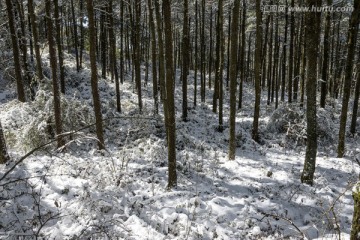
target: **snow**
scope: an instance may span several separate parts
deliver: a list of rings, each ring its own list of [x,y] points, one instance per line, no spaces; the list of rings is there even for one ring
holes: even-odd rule
[[[228,94],[225,90],[224,122],[226,128],[222,133],[216,130],[218,122],[217,115],[212,112],[212,90],[207,90],[207,100],[193,109],[193,77],[189,77],[189,122],[181,122],[181,86],[178,73],[176,80],[177,136],[177,158],[178,188],[166,191],[167,179],[167,152],[162,110],[160,106],[160,116],[153,116],[152,84],[143,87],[144,108],[142,116],[137,114],[137,96],[133,92],[129,74],[121,88],[123,114],[115,112],[114,83],[109,79],[99,81],[104,118],[118,117],[105,122],[106,151],[97,151],[94,128],[87,129],[74,136],[65,151],[56,151],[53,146],[44,149],[29,157],[0,182],[1,239],[34,236],[50,239],[233,239],[302,239],[303,235],[308,239],[336,239],[340,230],[342,239],[349,239],[353,209],[351,190],[359,175],[359,166],[354,159],[359,153],[359,136],[347,137],[347,158],[336,158],[336,142],[331,138],[320,138],[314,186],[303,185],[300,181],[306,146],[301,142],[286,144],[292,139],[288,131],[280,132],[273,128],[272,108],[266,107],[264,95],[260,121],[261,145],[251,140],[251,130],[253,107],[253,87],[249,82],[244,85],[244,108],[238,111],[236,120],[237,146],[236,159],[232,161],[227,160],[228,142]],[[27,145],[37,144],[29,134],[32,125],[40,132],[39,139],[45,141],[51,138],[46,131],[48,124],[44,119],[52,114],[50,89],[46,82],[40,88],[37,99],[31,103],[20,103],[6,95],[7,89],[0,91],[0,119],[3,125],[13,161],[0,167],[0,178],[28,149]],[[75,125],[66,131],[74,130],[93,122],[91,93],[88,64],[77,74],[71,55],[67,55],[67,94],[63,100],[65,121]],[[337,134],[339,103],[335,101],[335,108],[330,107],[318,112],[322,122],[328,121],[329,136]],[[291,130],[302,132],[305,126],[303,120],[304,110],[296,106],[279,106],[285,108],[290,108],[297,113]]]

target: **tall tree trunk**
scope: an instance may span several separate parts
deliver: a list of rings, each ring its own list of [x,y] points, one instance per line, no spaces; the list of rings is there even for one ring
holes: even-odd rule
[[[154,106],[154,110],[155,114],[158,114],[159,103],[158,100],[158,90],[157,61],[157,54],[156,41],[155,26],[153,14],[153,8],[152,1],[148,0],[149,19],[149,23],[151,40],[151,46],[152,52],[151,56],[152,60],[152,70],[153,88]]]
[[[267,88],[268,92],[267,101],[267,105],[270,105],[271,99],[271,89],[272,85],[273,85],[271,76],[271,72],[273,68],[273,58],[272,60],[273,54],[273,17],[271,14],[270,18],[269,27],[270,27],[269,38],[270,38],[268,48],[268,72],[266,73],[267,75]]]
[[[155,5],[156,20],[157,26],[158,43],[159,65],[159,81],[161,93],[161,99],[163,103],[165,98],[166,100],[165,80],[165,65],[164,52],[164,48],[163,33],[161,16],[160,9],[160,5],[158,1],[154,1]],[[164,103],[164,109],[166,105]]]
[[[347,48],[348,52],[345,69],[345,76],[343,90],[342,111],[341,109],[340,121],[339,136],[337,153],[339,157],[343,157],[345,152],[345,144],[346,126],[348,110],[348,105],[350,97],[351,86],[351,82],[353,65],[353,61],[355,53],[356,44],[360,18],[360,0],[354,0],[354,9],[351,15],[349,26],[347,42]]]
[[[213,52],[213,7],[211,4],[210,15],[210,28],[209,45],[209,52],[208,75],[208,79],[209,89],[213,88],[212,87],[212,76]]]
[[[295,25],[295,21],[294,12],[293,11],[289,14],[291,14],[290,19],[290,35],[289,54],[289,62],[288,81],[288,103],[290,103],[292,102],[293,84],[293,77],[294,55],[294,47]],[[294,0],[291,0],[291,6],[293,9],[294,5]]]
[[[202,11],[201,38],[201,58],[200,62],[201,76],[201,102],[205,102],[206,85],[205,72],[205,65],[206,67],[205,58],[206,45],[205,42],[205,0],[202,0]]]
[[[96,123],[96,132],[98,141],[98,145],[99,149],[104,149],[105,147],[104,143],[103,130],[102,116],[101,111],[101,104],[98,89],[97,69],[96,62],[96,37],[95,28],[94,13],[93,0],[87,0],[87,6],[89,26],[89,36],[90,52],[91,78],[91,84],[93,99],[94,110]]]
[[[51,67],[52,77],[53,90],[54,104],[54,108],[55,126],[57,137],[57,144],[58,148],[63,146],[65,143],[63,136],[61,138],[62,130],[61,104],[60,94],[59,90],[57,74],[57,60],[55,42],[53,36],[54,36],[52,16],[51,15],[51,0],[46,0],[45,4],[47,20],[47,34],[49,46],[50,63]]]
[[[237,72],[237,67],[238,39],[239,23],[240,5],[240,1],[234,1],[234,5],[232,15],[233,22],[231,30],[231,40],[230,63],[230,76],[229,74],[230,80],[230,114],[229,121],[230,129],[229,134],[230,132],[229,141],[229,160],[234,160],[236,151],[236,131],[235,127],[236,109],[236,88],[237,78],[236,80]]]
[[[117,112],[121,112],[120,88],[119,83],[119,78],[117,69],[116,54],[117,49],[116,46],[116,37],[114,31],[115,27],[114,23],[113,8],[113,1],[109,0],[108,10],[109,18],[109,41],[111,46],[110,57],[111,58],[110,62],[111,68],[111,72],[113,72],[115,76],[115,80],[116,100],[116,106]]]
[[[246,39],[246,18],[247,20],[246,13],[246,1],[247,0],[243,1],[242,15],[241,34],[241,47],[239,59],[240,59],[239,63],[240,69],[240,77],[239,92],[238,109],[241,109],[242,107],[243,88],[243,84],[245,76],[245,59]]]
[[[26,100],[24,88],[23,79],[21,71],[20,56],[19,50],[18,39],[16,30],[16,26],[14,18],[13,5],[11,0],[6,0],[6,4],[7,12],[9,23],[9,27],[11,36],[13,55],[14,61],[15,73],[17,88],[18,100],[21,102],[25,102]]]
[[[27,88],[31,90],[30,85],[31,78],[30,73],[28,65],[28,53],[27,42],[26,21],[25,14],[22,1],[18,1],[16,4],[17,8],[17,12],[15,9],[15,15],[16,13],[19,19],[20,27],[18,30],[18,34],[19,38],[18,38],[21,51],[22,59],[22,67],[24,75],[24,80]],[[30,91],[30,98],[33,100],[36,94],[32,91]]]
[[[140,22],[141,8],[141,2],[140,0],[136,0],[135,3],[135,30],[134,34],[135,34],[134,38],[135,42],[133,48],[134,46],[134,61],[135,79],[137,90],[138,99],[138,103],[140,114],[142,111],[142,101],[141,82],[141,67],[140,69],[141,61],[141,51],[140,46],[141,48],[140,41],[141,41],[140,36],[140,30],[141,26]]]
[[[33,0],[28,0],[28,7],[31,23],[32,33],[34,45],[35,52],[36,66],[36,71],[38,79],[41,80],[43,79],[42,64],[40,52],[40,46],[38,33],[36,15],[35,17],[34,9]]]
[[[194,108],[196,107],[197,103],[197,83],[198,59],[198,20],[198,0],[195,0],[195,40],[194,42],[195,46],[194,59],[195,57],[194,66]]]
[[[122,85],[124,81],[124,70],[125,72],[124,64],[125,66],[124,59],[124,22],[124,1],[121,1],[120,12],[120,19],[121,17],[120,24],[120,67],[120,81]]]
[[[259,123],[260,107],[261,89],[260,85],[261,77],[261,50],[262,42],[261,44],[262,38],[262,25],[261,27],[262,22],[261,5],[261,0],[256,0],[256,33],[255,54],[255,64],[254,68],[255,76],[255,100],[254,115],[254,119],[252,129],[252,139],[259,142],[258,127]]]
[[[312,185],[315,170],[317,149],[317,131],[316,100],[317,78],[317,66],[318,62],[317,54],[318,56],[319,45],[321,26],[321,13],[309,12],[306,15],[306,22],[305,20],[306,29],[307,49],[306,47],[307,63],[307,81],[306,86],[307,100],[306,104],[307,108],[306,112],[307,130],[306,128],[307,136],[307,140],[304,167],[301,177],[301,182],[307,184]],[[311,8],[321,6],[321,0],[307,0],[307,6]]]
[[[71,11],[72,13],[73,29],[74,45],[75,49],[76,63],[76,68],[79,73],[80,70],[79,58],[78,51],[78,41],[77,30],[77,26],[75,14],[75,10],[73,0],[71,0]]]
[[[285,0],[286,4],[285,10],[286,8],[285,17],[285,27],[284,32],[285,30],[283,46],[282,59],[283,57],[282,65],[281,87],[281,96],[280,98],[283,103],[285,100],[285,95],[286,77],[286,62],[287,56],[287,44],[288,26],[288,17],[287,4],[287,0],[286,1]]]
[[[54,14],[55,18],[56,34],[56,39],[58,54],[60,74],[60,90],[64,95],[65,93],[65,74],[63,60],[63,53],[61,39],[61,29],[60,24],[61,26],[61,20],[59,16],[59,9],[58,0],[54,0]]]
[[[216,32],[216,47],[215,74],[214,92],[213,97],[213,112],[216,113],[217,111],[217,102],[219,98],[220,88],[220,82],[222,82],[222,78],[223,60],[223,52],[222,54],[223,48],[223,0],[218,0],[218,12]]]
[[[166,115],[167,119],[166,119],[168,131],[167,137],[168,149],[168,184],[167,188],[170,189],[176,187],[177,183],[176,162],[176,128],[175,117],[174,94],[174,86],[175,82],[173,72],[173,43],[172,38],[171,15],[171,5],[170,0],[163,0],[163,6],[165,29],[166,63],[166,88],[167,96],[166,101],[167,109],[168,113]]]
[[[183,121],[187,121],[187,86],[188,82],[187,80],[189,69],[189,53],[190,37],[190,33],[188,23],[189,19],[188,14],[188,0],[184,0],[184,10],[183,26],[182,55],[182,89],[183,93],[182,100],[182,119]]]
[[[107,2],[105,2],[101,8],[100,19],[100,44],[101,64],[102,68],[101,75],[103,79],[105,79],[107,74],[107,49],[108,51],[107,42]]]
[[[84,19],[83,4],[83,0],[80,0],[79,6],[80,14],[80,42],[79,59],[79,68],[82,68],[83,57],[84,43],[84,25],[83,27]]]
[[[328,79],[328,72],[329,56],[330,40],[329,33],[330,35],[331,19],[331,13],[327,11],[326,16],[325,30],[324,37],[324,51],[323,53],[324,57],[322,66],[321,81],[321,89],[320,106],[321,108],[325,108],[326,97],[328,89],[328,83],[327,85]],[[332,5],[332,0],[327,0],[327,5],[330,6]]]

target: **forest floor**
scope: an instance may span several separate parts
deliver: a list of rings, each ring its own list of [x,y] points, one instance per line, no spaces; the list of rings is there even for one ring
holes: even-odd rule
[[[130,76],[126,75],[126,81],[121,86],[122,114],[116,112],[115,88],[110,79],[98,81],[103,110],[106,143],[107,151],[97,151],[94,128],[85,129],[72,135],[70,143],[61,151],[54,150],[54,145],[44,148],[27,158],[4,178],[4,174],[29,150],[50,140],[53,135],[52,97],[50,81],[43,81],[34,102],[21,103],[14,99],[14,85],[0,91],[0,116],[12,160],[8,164],[0,166],[0,239],[9,239],[42,237],[48,239],[268,239],[349,239],[353,209],[351,190],[359,175],[360,138],[359,129],[355,136],[347,136],[345,158],[336,158],[336,146],[341,102],[336,100],[328,103],[327,107],[318,111],[319,129],[319,144],[314,186],[301,184],[300,179],[305,153],[305,110],[296,105],[281,104],[275,112],[273,104],[266,106],[267,93],[263,93],[260,124],[261,144],[254,142],[251,137],[254,96],[252,84],[246,82],[244,89],[243,108],[236,113],[237,146],[236,159],[230,162],[227,157],[228,139],[229,93],[225,90],[224,122],[226,127],[223,132],[217,131],[218,116],[212,112],[212,90],[207,89],[206,102],[193,107],[193,71],[189,79],[189,122],[181,122],[181,84],[178,80],[181,72],[177,72],[176,85],[177,168],[178,188],[167,191],[167,158],[166,137],[161,104],[159,117],[153,114],[151,75],[148,85],[143,87],[143,113],[138,115],[137,98]],[[66,95],[62,98],[64,129],[68,131],[75,130],[93,123],[91,89],[88,65],[77,74],[72,64],[74,60],[67,56],[67,84]]]

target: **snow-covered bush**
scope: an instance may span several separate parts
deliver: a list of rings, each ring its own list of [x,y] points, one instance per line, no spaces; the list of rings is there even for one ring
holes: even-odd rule
[[[37,93],[34,102],[21,103],[14,101],[8,103],[3,116],[3,123],[5,132],[5,136],[8,142],[9,146],[25,150],[26,151],[41,145],[47,142],[55,136],[55,123],[53,105],[53,95],[47,91],[40,89]],[[62,95],[61,102],[61,111],[62,115],[63,131],[66,132],[85,126],[93,122],[93,113],[90,107],[73,98],[64,98]]]
[[[285,134],[282,138],[280,144],[289,147],[306,146],[306,110],[302,109],[297,106],[286,105],[282,105],[273,112],[266,127],[266,132],[273,134]],[[330,112],[322,108],[318,108],[317,113],[317,131],[320,145],[324,145],[331,144],[334,140],[334,133],[335,125],[333,121],[334,117],[332,116]]]

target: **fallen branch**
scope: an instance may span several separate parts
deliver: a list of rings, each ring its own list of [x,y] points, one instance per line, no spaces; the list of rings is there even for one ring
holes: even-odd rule
[[[296,225],[291,219],[278,215],[270,213],[268,213],[260,211],[260,213],[264,215],[264,217],[271,217],[275,219],[276,220],[277,220],[281,219],[289,223],[302,235],[303,239],[307,239],[305,235]]]

